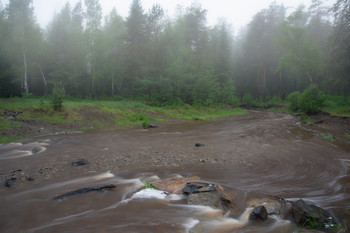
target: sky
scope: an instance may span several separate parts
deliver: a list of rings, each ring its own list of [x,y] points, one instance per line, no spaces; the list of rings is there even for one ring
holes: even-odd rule
[[[177,6],[181,5],[185,7],[189,6],[194,2],[199,3],[202,7],[204,9],[208,10],[207,15],[207,23],[210,25],[215,25],[220,18],[226,18],[227,22],[232,25],[235,30],[238,30],[242,27],[248,24],[254,15],[261,10],[267,8],[275,0],[141,0],[142,5],[146,13],[151,8],[153,4],[158,3],[162,6],[169,16],[173,17],[176,11]],[[33,0],[37,21],[44,29],[52,18],[52,16],[60,11],[67,1],[69,1],[72,7],[76,4],[79,0]],[[103,9],[103,14],[106,15],[115,7],[118,13],[125,18],[129,15],[129,10],[132,0],[99,0],[100,3]],[[308,6],[311,4],[311,0],[276,0],[277,5],[283,3],[285,7],[290,7],[290,12],[301,4]],[[325,0],[326,5],[332,5],[336,0]],[[8,0],[0,0],[4,6],[8,3]]]

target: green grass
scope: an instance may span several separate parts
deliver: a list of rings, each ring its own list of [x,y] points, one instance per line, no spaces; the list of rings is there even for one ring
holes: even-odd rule
[[[348,117],[350,117],[350,98],[344,99],[344,97],[340,96],[327,96],[325,102],[325,106],[321,109],[324,111],[329,113],[333,116]]]
[[[14,98],[12,99],[0,99],[0,116],[7,110],[20,112],[15,119],[24,120],[33,120],[58,124],[71,125],[77,130],[88,130],[98,128],[114,127],[119,128],[130,127],[145,127],[150,122],[159,122],[168,120],[169,118],[192,119],[208,119],[228,116],[233,115],[242,115],[247,114],[247,111],[240,108],[234,108],[227,106],[203,107],[196,107],[188,105],[161,107],[152,107],[138,101],[106,101],[79,99],[64,99],[62,111],[53,111],[50,106],[50,100],[42,98]],[[16,123],[4,118],[0,117],[0,130],[6,130],[21,126],[21,124]],[[18,139],[10,136],[1,136],[0,143],[7,143]]]
[[[14,127],[20,127],[22,124],[15,122],[13,122],[8,119],[4,118],[0,118],[0,130],[4,130],[13,128]]]

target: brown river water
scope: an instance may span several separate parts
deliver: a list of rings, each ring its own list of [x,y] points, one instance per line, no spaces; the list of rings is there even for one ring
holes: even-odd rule
[[[18,178],[11,188],[0,186],[0,233],[27,232],[192,232],[191,228],[198,224],[203,226],[199,232],[274,232],[279,233],[300,232],[300,228],[291,222],[276,217],[267,223],[253,223],[248,220],[249,212],[245,205],[251,199],[269,196],[278,196],[294,201],[300,199],[332,210],[344,228],[339,232],[349,232],[350,216],[350,142],[337,136],[344,132],[330,132],[336,137],[335,141],[326,140],[320,135],[329,133],[316,126],[306,126],[292,116],[265,112],[251,112],[248,116],[202,121],[180,121],[160,124],[158,129],[102,130],[93,132],[49,135],[27,139],[21,143],[14,143],[0,146],[0,174],[3,182],[12,175]],[[156,198],[146,198],[135,195],[143,187],[143,183],[155,176],[162,178],[180,175],[186,177],[195,175],[206,181],[222,185],[226,189],[236,190],[239,194],[241,213],[234,218],[224,217],[211,207],[185,205],[182,196],[172,196],[164,199]],[[99,186],[106,184],[115,184],[117,188],[110,191],[88,193],[69,197],[60,201],[51,200],[56,195],[83,188]],[[86,166],[74,167],[70,163],[77,159],[85,159],[90,162]],[[202,143],[206,146],[196,148],[194,143]],[[27,181],[30,175],[33,181]]]

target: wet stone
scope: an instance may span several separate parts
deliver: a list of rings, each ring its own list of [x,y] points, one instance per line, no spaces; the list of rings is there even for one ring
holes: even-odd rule
[[[158,125],[154,124],[148,124],[148,128],[158,128]]]
[[[6,180],[5,183],[5,187],[8,187],[9,188],[13,186],[13,185],[17,180],[18,179],[14,177],[10,177],[12,178]]]
[[[214,185],[210,184],[194,183],[188,183],[183,190],[183,194],[187,196],[193,194],[197,193],[210,192],[217,191]]]
[[[212,192],[196,193],[189,196],[188,196],[187,200],[187,204],[192,205],[200,205],[209,206],[214,208],[218,207],[219,204],[221,200],[221,196],[220,196],[219,192],[215,191],[216,192]]]
[[[88,164],[88,161],[84,159],[80,159],[71,163],[73,167],[74,166],[83,166]]]
[[[259,206],[254,208],[251,214],[251,219],[253,220],[257,220],[259,219],[265,221],[268,219],[268,214],[266,208],[263,206]]]
[[[205,145],[206,144],[197,143],[196,142],[195,147],[204,147]]]
[[[318,206],[311,204],[306,204],[303,200],[299,200],[293,203],[292,204],[292,213],[295,223],[301,226],[314,229],[326,229],[330,227],[334,227],[338,224],[333,214],[329,211]]]
[[[105,185],[101,186],[93,187],[84,188],[80,189],[65,193],[61,195],[59,195],[53,198],[52,200],[61,200],[67,197],[76,195],[81,194],[83,194],[95,191],[99,191],[110,190],[116,188],[116,185],[111,184],[109,185]]]

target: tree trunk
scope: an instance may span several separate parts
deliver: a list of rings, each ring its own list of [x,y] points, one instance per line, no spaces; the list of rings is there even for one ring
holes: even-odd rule
[[[282,84],[283,86],[282,81],[282,71],[280,71],[280,97],[283,101],[284,99],[283,87]]]
[[[47,96],[47,84],[46,79],[44,73],[40,64],[39,63],[39,68],[42,76],[45,88],[45,96]]]
[[[265,103],[266,99],[266,67],[264,67],[264,72],[263,87],[263,100]]]
[[[257,68],[257,98],[259,101],[260,95],[259,91],[260,87],[259,72],[259,71]]]
[[[115,94],[115,90],[114,83],[114,76],[112,79],[112,98]]]
[[[26,55],[25,51],[23,51],[23,55],[24,67],[24,74],[23,87],[24,93],[28,94],[29,93],[28,84],[27,69],[27,64]]]

